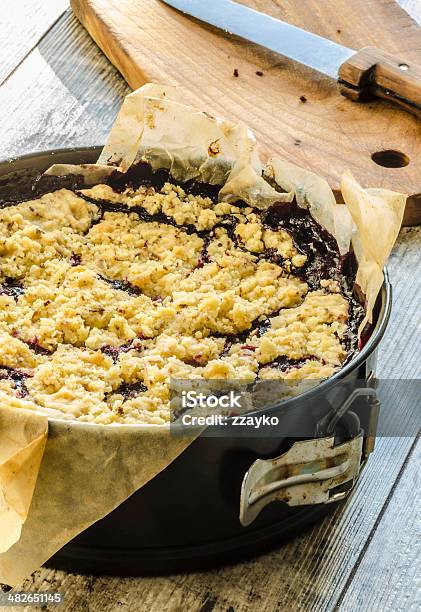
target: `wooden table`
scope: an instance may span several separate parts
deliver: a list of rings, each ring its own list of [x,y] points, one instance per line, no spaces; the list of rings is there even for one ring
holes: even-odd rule
[[[419,580],[420,564],[420,522],[417,516],[421,500],[418,470],[421,448],[413,437],[384,437],[377,440],[377,447],[355,490],[344,506],[310,531],[280,549],[247,562],[219,570],[167,577],[127,579],[78,575],[41,568],[21,586],[30,590],[58,590],[65,593],[65,603],[59,610],[97,611],[134,610],[155,612],[172,611],[232,612],[290,610],[380,610],[407,611],[421,608],[421,593]],[[128,87],[69,11],[67,0],[3,0],[0,28],[0,158],[50,148],[103,143]],[[394,292],[394,308],[391,322],[381,348],[378,375],[389,378],[421,378],[420,344],[421,228],[402,229],[389,266]],[[401,0],[402,5],[421,23],[421,0]]]

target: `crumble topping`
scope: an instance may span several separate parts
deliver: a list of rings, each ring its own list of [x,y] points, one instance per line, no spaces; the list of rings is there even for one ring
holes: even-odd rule
[[[0,208],[0,399],[4,404],[97,423],[165,423],[169,421],[169,378],[190,379],[316,379],[330,377],[355,350],[356,327],[363,311],[349,296],[337,251],[318,226],[302,211],[293,211],[285,218],[285,208],[261,212],[242,203],[230,204],[165,181],[160,187],[147,184],[118,190],[106,184],[76,192],[62,188],[37,199]]]

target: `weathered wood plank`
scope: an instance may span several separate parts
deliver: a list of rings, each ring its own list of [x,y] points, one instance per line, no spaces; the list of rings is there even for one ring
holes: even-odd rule
[[[365,553],[339,603],[339,610],[345,612],[359,610],[369,610],[373,612],[389,610],[400,612],[419,609],[421,605],[420,563],[421,557],[421,522],[419,514],[421,503],[421,484],[419,470],[421,459],[421,443],[418,441],[412,452],[402,476],[395,489],[393,497]]]
[[[420,306],[421,286],[421,251],[420,247],[421,235],[421,227],[401,229],[398,245],[393,251],[388,264],[388,268],[393,290],[393,306],[390,324],[381,343],[378,372],[380,377],[394,379],[392,378],[414,379],[421,378],[421,361],[419,357],[419,348],[421,344],[421,310]]]
[[[68,0],[5,0],[1,3],[0,38],[0,85],[13,70],[36,45],[45,33],[65,11],[69,4]]]
[[[421,21],[421,3],[417,0],[398,0],[398,2],[402,8],[404,8],[419,24]]]
[[[279,550],[229,568],[212,571],[167,577],[130,579],[86,577],[42,568],[23,584],[24,588],[31,590],[60,590],[66,593],[66,602],[59,610],[103,611],[126,610],[176,611],[180,610],[248,612],[257,608],[264,612],[279,610],[333,610],[344,590],[343,605],[347,605],[348,597],[362,589],[363,569],[354,570],[357,561],[364,568],[364,554],[375,554],[365,547],[368,539],[374,542],[390,529],[395,511],[403,502],[396,499],[401,485],[394,489],[394,483],[403,469],[412,445],[412,439],[385,438],[380,440],[354,494],[342,510]],[[66,14],[0,89],[0,107],[9,110],[0,116],[0,157],[49,147],[99,143],[103,141],[127,88],[90,39],[70,15]],[[402,231],[390,265],[395,301],[391,324],[381,347],[379,370],[383,376],[410,378],[420,373],[418,356],[420,340],[416,335],[419,318],[421,228]],[[408,518],[403,517],[401,525],[411,536],[412,528]],[[396,410],[403,412],[405,397],[397,398]],[[384,605],[396,605],[396,599],[389,595]],[[401,589],[410,587],[406,578]],[[404,471],[400,483],[407,482]],[[377,521],[383,511],[383,521]]]
[[[124,82],[70,12],[66,12],[54,28],[16,70],[0,89],[0,108],[7,110],[0,115],[0,127],[2,138],[0,144],[0,157],[4,158],[36,150],[60,147],[103,143],[128,88]]]

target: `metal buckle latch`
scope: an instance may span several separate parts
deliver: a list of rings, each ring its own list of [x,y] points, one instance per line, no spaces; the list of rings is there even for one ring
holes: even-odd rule
[[[287,452],[277,458],[265,460],[258,459],[252,464],[243,481],[240,502],[240,523],[248,527],[269,502],[277,500],[282,501],[291,506],[326,503],[337,501],[345,497],[354,484],[360,470],[364,437],[360,435],[335,447],[335,436],[295,442]]]

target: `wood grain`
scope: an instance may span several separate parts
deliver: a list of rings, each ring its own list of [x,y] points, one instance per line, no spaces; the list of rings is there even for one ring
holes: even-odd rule
[[[54,28],[32,52],[0,89],[0,108],[9,110],[0,114],[0,159],[37,150],[70,146],[100,144],[104,142],[124,97],[129,89],[76,19],[69,11],[60,20]]]
[[[421,530],[419,514],[421,503],[421,484],[419,470],[421,459],[421,443],[418,441],[408,459],[405,471],[397,484],[394,494],[377,530],[341,599],[340,610],[346,612],[365,609],[374,612],[386,610],[394,610],[394,612],[405,612],[418,609],[421,601],[421,588],[419,582],[419,562],[421,555]],[[415,587],[406,594],[401,583],[411,584]],[[402,511],[403,499],[412,511]]]
[[[2,0],[1,7],[2,11],[0,23],[0,85],[6,79],[13,69],[36,45],[45,33],[68,7],[68,0],[22,0]],[[11,44],[11,33],[13,37],[13,44]]]
[[[390,323],[380,345],[378,371],[379,376],[386,379],[421,379],[421,361],[420,357],[421,335],[421,248],[421,228],[406,228],[401,231],[397,244],[393,250],[388,263],[388,269],[393,289],[393,305]]]
[[[342,64],[339,70],[339,81],[341,93],[352,100],[364,102],[378,97],[383,98],[401,106],[406,110],[421,119],[421,65],[416,65],[374,47],[366,47],[358,52],[348,60]]]
[[[84,576],[41,568],[21,586],[28,590],[61,590],[66,596],[61,612],[133,612],[216,612],[333,611],[338,603],[345,610],[381,610],[393,612],[413,607],[417,594],[412,578],[419,567],[419,556],[410,543],[418,537],[412,518],[419,509],[415,486],[413,461],[420,462],[411,439],[390,437],[378,440],[376,448],[353,495],[337,513],[279,550],[235,566],[214,571],[165,577],[130,579]],[[114,118],[127,87],[75,19],[67,13],[14,72],[0,91],[0,108],[10,110],[0,114],[0,155],[20,154],[41,148],[98,143],[102,141]],[[389,268],[394,289],[394,306],[391,322],[381,346],[379,358],[379,373],[384,376],[399,378],[421,377],[421,363],[419,357],[420,336],[421,254],[420,249],[421,227],[402,230],[392,256]],[[395,398],[397,412],[407,419],[413,418],[404,394]],[[22,608],[28,612],[41,608],[31,607]],[[397,569],[386,561],[392,557]],[[384,549],[384,559],[381,567],[381,553]]]
[[[121,72],[133,89],[148,81],[181,84],[188,92],[193,104],[211,112],[246,122],[253,129],[266,152],[275,153],[326,177],[336,191],[344,169],[349,168],[364,185],[388,187],[412,195],[405,220],[406,224],[421,222],[421,123],[414,117],[383,102],[377,101],[366,105],[356,104],[339,96],[336,83],[318,73],[262,48],[229,35],[183,15],[158,0],[70,0],[76,14],[111,61]],[[415,63],[421,57],[421,30],[393,0],[324,0],[321,7],[319,0],[246,0],[248,5],[354,48],[376,45]],[[386,168],[376,164],[370,156],[380,150],[395,150],[404,153],[411,161],[406,167]],[[239,77],[232,76],[236,67]]]

